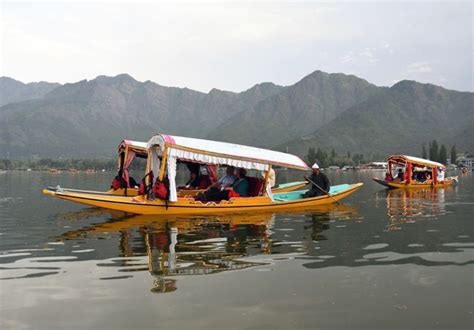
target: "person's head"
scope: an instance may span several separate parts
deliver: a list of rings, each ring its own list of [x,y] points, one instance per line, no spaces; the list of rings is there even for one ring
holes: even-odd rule
[[[226,169],[226,174],[229,175],[234,175],[234,170],[236,169],[232,166],[228,166]]]
[[[403,169],[402,171],[401,167],[398,171],[398,173],[403,173]]]
[[[241,178],[245,178],[246,176],[246,170],[243,168],[238,168],[237,170],[236,168],[235,174],[239,179]]]
[[[318,174],[320,173],[320,168],[318,164],[316,163],[315,162],[312,166],[312,172],[317,175]]]
[[[193,180],[197,178],[198,177],[198,173],[196,172],[190,172],[190,176],[191,180]]]

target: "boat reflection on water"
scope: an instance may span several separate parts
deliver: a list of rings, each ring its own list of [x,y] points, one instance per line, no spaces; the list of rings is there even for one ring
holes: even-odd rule
[[[307,212],[288,214],[288,222],[304,221],[299,227],[309,234],[302,241],[294,243],[296,239],[283,228],[275,229],[275,213],[233,214],[206,216],[185,216],[179,217],[147,216],[143,215],[133,216],[117,213],[111,214],[111,220],[64,233],[58,240],[67,240],[105,238],[119,234],[120,260],[114,260],[114,266],[126,267],[120,271],[134,271],[147,270],[154,278],[152,292],[172,292],[178,289],[175,276],[194,275],[204,275],[265,265],[269,259],[249,260],[253,256],[278,255],[278,259],[284,259],[287,254],[306,254],[310,251],[308,247],[311,241],[327,239],[320,233],[329,228],[329,221],[336,219],[360,219],[356,207],[342,205],[329,205]],[[76,219],[82,216],[98,216],[95,210],[91,209],[76,215],[69,214],[67,219]],[[144,262],[137,264],[133,257],[147,256],[146,268]],[[283,216],[282,221],[286,221]]]
[[[452,186],[447,188],[408,189],[397,189],[385,190],[388,220],[389,221],[388,230],[400,230],[402,224],[415,222],[416,220],[425,219],[435,219],[442,215],[446,214],[445,196],[446,192],[452,192],[454,188]]]

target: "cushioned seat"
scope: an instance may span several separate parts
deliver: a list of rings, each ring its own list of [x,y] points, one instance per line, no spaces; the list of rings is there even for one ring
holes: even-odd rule
[[[212,183],[210,178],[209,175],[201,175],[201,178],[199,184],[198,189],[207,189]]]
[[[247,177],[247,178],[249,185],[249,197],[261,196],[263,188],[264,184],[264,179],[263,179],[256,177]]]

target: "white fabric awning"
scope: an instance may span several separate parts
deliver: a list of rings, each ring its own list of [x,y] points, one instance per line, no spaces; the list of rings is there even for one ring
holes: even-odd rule
[[[300,158],[294,155],[276,151],[230,143],[199,139],[161,134],[157,134],[148,141],[148,148],[155,146],[159,146],[162,152],[166,144],[169,148],[169,155],[175,157],[180,160],[186,160],[209,164],[227,165],[249,169],[267,170],[270,165],[274,165],[302,170],[309,170],[308,165]]]
[[[445,165],[441,164],[441,163],[417,157],[405,155],[397,155],[393,156],[389,156],[388,161],[392,161],[390,160],[397,161],[403,160],[406,162],[410,162],[418,165],[422,165],[430,167],[434,167],[445,168]]]
[[[128,140],[122,140],[119,145],[118,148],[119,150],[127,146],[129,147],[133,147],[133,148],[146,150],[147,148],[147,143],[145,142],[136,141]]]

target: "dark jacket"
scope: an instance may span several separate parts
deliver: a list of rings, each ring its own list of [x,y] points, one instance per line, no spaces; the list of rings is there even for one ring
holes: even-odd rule
[[[317,191],[319,192],[321,191],[320,187],[321,188],[326,192],[328,192],[330,188],[330,184],[329,180],[325,174],[321,172],[317,175],[313,173],[312,172],[311,176],[308,178],[312,181],[317,184],[320,188],[319,188],[313,184],[311,190]]]
[[[249,183],[247,179],[243,178],[241,178],[241,179],[233,183],[233,190],[238,193],[239,193],[240,196],[244,197],[248,196],[249,188]]]

